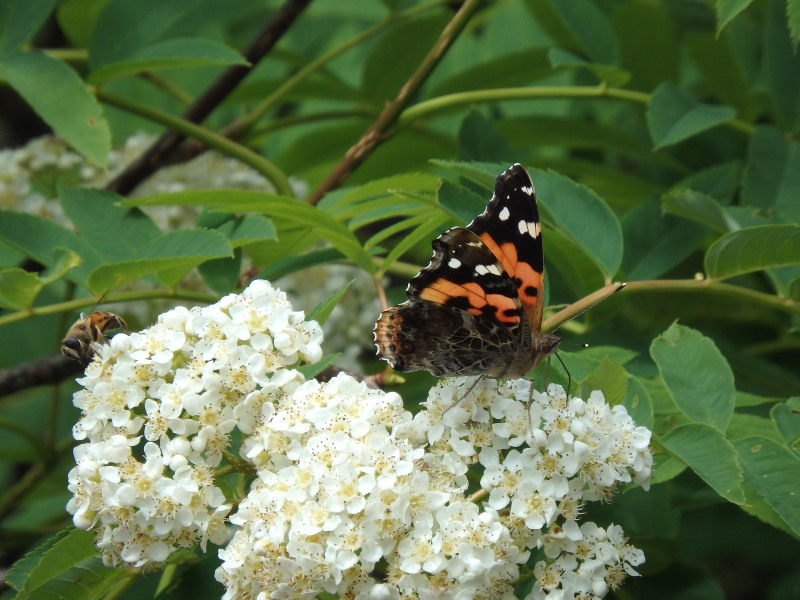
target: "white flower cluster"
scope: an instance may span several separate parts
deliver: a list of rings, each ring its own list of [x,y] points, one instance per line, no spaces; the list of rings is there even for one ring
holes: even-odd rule
[[[304,322],[282,293],[258,280],[240,296],[232,295],[205,309],[173,309],[142,334],[117,335],[90,365],[74,402],[84,411],[74,436],[87,441],[75,450],[77,465],[68,478],[74,497],[68,507],[78,528],[95,528],[106,563],[154,568],[176,549],[210,541],[222,547],[216,577],[226,588],[224,599],[310,598],[325,594],[362,600],[457,598],[514,599],[514,587],[523,578],[530,579],[528,599],[602,598],[645,560],[614,524],[605,529],[580,519],[584,502],[608,498],[618,484],[635,481],[647,487],[652,462],[647,429],[636,427],[622,406],[609,407],[597,391],[586,400],[568,397],[558,385],[534,394],[528,407],[529,381],[481,381],[464,397],[466,381],[449,379],[432,389],[424,410],[411,417],[397,394],[372,389],[343,373],[327,382],[307,381],[291,366],[299,360],[318,361],[322,334],[315,323]],[[256,476],[244,498],[224,498],[217,477],[234,469]],[[476,463],[483,467],[479,485],[467,475]]]
[[[95,345],[98,355],[78,382],[84,387],[74,395],[74,403],[83,413],[74,430],[74,438],[87,441],[75,448],[76,467],[69,473],[69,489],[74,495],[67,507],[77,528],[97,527],[97,542],[107,564],[127,563],[136,567],[162,561],[175,549],[209,541],[222,544],[229,535],[223,520],[231,508],[216,484],[214,468],[218,467],[239,419],[237,412],[249,396],[295,387],[303,381],[301,374],[288,368],[301,360],[314,363],[320,359],[322,334],[316,322],[304,322],[302,313],[294,311],[284,295],[263,281],[255,281],[240,295],[228,295],[212,306],[191,309],[177,308],[162,315],[156,324],[140,333],[116,335],[108,345]]]
[[[529,598],[570,598],[584,593],[602,597],[601,586],[615,585],[645,559],[640,551],[626,544],[620,528],[613,525],[606,534],[592,523],[578,524],[584,502],[610,498],[618,484],[635,481],[647,490],[653,459],[649,449],[650,430],[636,426],[623,405],[609,406],[599,391],[592,392],[588,400],[567,396],[562,387],[552,384],[544,394],[534,390],[529,408],[530,381],[518,380],[500,384],[495,380],[482,380],[463,398],[467,388],[465,379],[451,379],[441,383],[430,392],[425,411],[419,412],[405,430],[410,437],[429,446],[425,461],[435,459],[463,484],[469,466],[479,462],[484,468],[480,484],[487,496],[486,507],[509,516],[503,521],[531,551],[544,547],[546,560],[537,564],[537,585]]]

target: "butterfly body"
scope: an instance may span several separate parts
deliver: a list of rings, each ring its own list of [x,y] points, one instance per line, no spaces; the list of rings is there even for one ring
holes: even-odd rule
[[[498,177],[494,194],[485,211],[464,228],[454,227],[433,241],[434,253],[430,263],[410,281],[406,293],[409,300],[382,313],[375,327],[375,340],[379,356],[399,371],[427,370],[438,376],[478,375],[491,378],[515,378],[523,376],[558,348],[561,338],[541,331],[543,284],[543,268],[541,228],[533,185],[528,174],[521,165],[515,164]]]

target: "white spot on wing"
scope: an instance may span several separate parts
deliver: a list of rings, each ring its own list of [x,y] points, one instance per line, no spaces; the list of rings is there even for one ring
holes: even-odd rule
[[[478,275],[487,275],[485,274],[501,275],[500,270],[496,264],[486,265],[478,264],[475,268],[475,274]]]
[[[448,263],[449,268],[457,269],[461,267],[461,261],[455,258],[451,258]]]
[[[510,212],[508,208],[509,207],[504,207],[500,213],[499,212],[498,218],[502,221],[507,221],[510,216]]]
[[[522,192],[529,196],[532,196],[534,192],[534,188],[532,187],[522,186],[521,189]]]
[[[520,234],[525,235],[529,235],[534,238],[538,237],[541,231],[540,223],[534,222],[528,222],[521,220],[518,223],[518,229]]]

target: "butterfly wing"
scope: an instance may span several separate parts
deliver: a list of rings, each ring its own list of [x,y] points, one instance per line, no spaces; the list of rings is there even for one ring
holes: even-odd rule
[[[543,276],[544,267],[540,220],[534,187],[528,172],[519,164],[515,164],[497,177],[495,191],[484,212],[474,219],[467,227],[479,237],[496,258],[516,286],[516,293],[523,308],[530,327],[535,334],[540,333],[542,319],[544,283]]]

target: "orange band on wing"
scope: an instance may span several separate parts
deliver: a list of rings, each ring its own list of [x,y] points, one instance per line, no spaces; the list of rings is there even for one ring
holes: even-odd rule
[[[477,315],[485,314],[483,308],[488,304],[496,309],[495,318],[504,323],[515,324],[519,322],[520,318],[514,299],[501,294],[488,294],[479,284],[472,282],[457,284],[444,278],[440,278],[419,292],[419,298],[445,305],[450,298],[466,298],[470,306],[466,310],[472,314]]]

